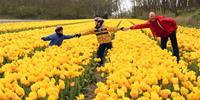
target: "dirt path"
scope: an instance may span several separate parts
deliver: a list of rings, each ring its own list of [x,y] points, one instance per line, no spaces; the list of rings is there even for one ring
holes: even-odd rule
[[[24,22],[37,21],[47,21],[45,20],[39,20],[25,19],[0,19],[0,23],[4,23],[15,22]]]

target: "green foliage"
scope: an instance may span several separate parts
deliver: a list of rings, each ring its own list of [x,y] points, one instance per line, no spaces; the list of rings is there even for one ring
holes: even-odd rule
[[[37,14],[37,9],[35,7],[23,6],[24,5],[20,6],[16,9],[16,13],[19,14],[15,16],[19,18],[24,18],[35,17],[39,14]]]
[[[19,0],[0,0],[0,15],[6,17],[13,16],[11,17],[18,18],[38,19],[44,18],[45,19],[63,19],[68,18],[66,19],[85,18],[92,18],[96,15],[102,16],[100,17],[107,16],[105,17],[112,15],[113,12],[117,10],[118,6],[115,2],[120,0],[95,0],[95,3],[94,0]]]

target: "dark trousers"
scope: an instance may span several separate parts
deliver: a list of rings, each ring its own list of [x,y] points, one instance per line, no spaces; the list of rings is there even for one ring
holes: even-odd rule
[[[161,37],[161,47],[162,49],[166,49],[166,45],[167,45],[168,38],[170,38],[173,50],[173,56],[176,56],[177,57],[177,61],[178,63],[180,59],[179,54],[179,50],[176,36],[176,31],[174,31],[174,33],[173,31],[169,37]]]
[[[109,43],[100,44],[97,51],[97,58],[100,58],[102,60],[99,62],[99,66],[102,66],[104,63],[104,57],[105,51],[112,48],[112,43],[111,42]]]

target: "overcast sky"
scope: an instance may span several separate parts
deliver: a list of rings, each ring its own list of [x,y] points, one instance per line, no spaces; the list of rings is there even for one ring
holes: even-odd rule
[[[122,0],[122,10],[129,11],[127,10],[131,10],[132,4],[131,5],[131,0]]]

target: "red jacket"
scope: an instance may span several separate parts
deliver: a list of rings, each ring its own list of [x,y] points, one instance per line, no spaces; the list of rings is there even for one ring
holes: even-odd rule
[[[162,16],[157,16],[156,19],[157,20],[153,22],[151,21],[147,21],[146,23],[142,24],[134,25],[131,27],[129,28],[132,29],[137,29],[150,28],[150,29],[154,36],[161,37],[169,37],[171,33],[177,29],[176,21],[171,18],[169,18]]]

